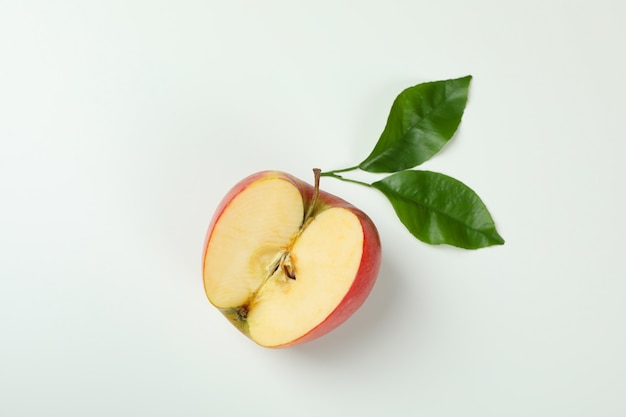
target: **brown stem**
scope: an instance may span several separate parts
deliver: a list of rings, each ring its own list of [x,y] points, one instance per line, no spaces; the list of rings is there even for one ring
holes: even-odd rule
[[[319,192],[320,179],[321,175],[321,169],[317,168],[313,168],[314,176],[314,190],[311,202],[306,213],[303,224],[306,224],[306,221],[309,219],[313,212],[317,203],[318,196]]]

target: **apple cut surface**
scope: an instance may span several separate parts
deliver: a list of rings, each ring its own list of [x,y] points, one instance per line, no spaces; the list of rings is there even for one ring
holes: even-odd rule
[[[245,305],[249,298],[262,284],[274,259],[289,243],[302,224],[304,213],[302,197],[298,189],[292,184],[282,179],[272,178],[257,181],[248,186],[227,205],[215,223],[205,255],[205,269],[204,274],[205,290],[211,303],[220,309],[231,308]]]
[[[339,304],[348,292],[357,274],[361,260],[363,244],[363,232],[358,218],[346,209],[340,208],[330,208],[313,219],[296,240],[290,253],[295,279],[289,279],[281,270],[263,288],[248,316],[250,337],[262,346],[278,346],[298,339],[323,322]]]
[[[348,319],[363,304],[374,284],[380,264],[380,242],[375,226],[364,213],[338,197],[318,190],[318,182],[314,187],[288,174],[276,171],[264,171],[247,177],[232,188],[219,205],[209,227],[204,251],[203,274],[205,291],[210,302],[215,306],[242,332],[259,345],[267,347],[286,347],[312,340],[330,331]]]

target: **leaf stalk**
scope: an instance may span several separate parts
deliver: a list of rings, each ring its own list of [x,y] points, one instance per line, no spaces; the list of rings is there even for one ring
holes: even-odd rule
[[[367,187],[372,188],[372,185],[368,183],[352,179],[346,178],[340,175],[337,175],[336,172],[345,172],[341,170],[338,171],[332,171],[324,172],[320,174],[321,176],[330,177],[337,179],[341,181],[352,183]]]

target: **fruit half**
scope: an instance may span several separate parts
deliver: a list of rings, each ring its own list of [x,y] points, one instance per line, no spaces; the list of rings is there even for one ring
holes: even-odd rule
[[[251,175],[234,186],[222,200],[209,226],[204,249],[203,272],[205,291],[210,302],[216,307],[240,330],[257,344],[267,347],[287,347],[315,339],[340,325],[362,305],[374,285],[380,264],[381,252],[379,236],[373,222],[361,211],[338,197],[319,190],[319,170],[314,187],[286,173],[274,171],[265,171]]]

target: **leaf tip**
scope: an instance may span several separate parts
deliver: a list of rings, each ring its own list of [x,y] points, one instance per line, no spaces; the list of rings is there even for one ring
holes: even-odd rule
[[[498,245],[504,245],[505,243],[505,239],[496,231],[494,236],[493,237],[493,242],[492,244],[493,246]]]

